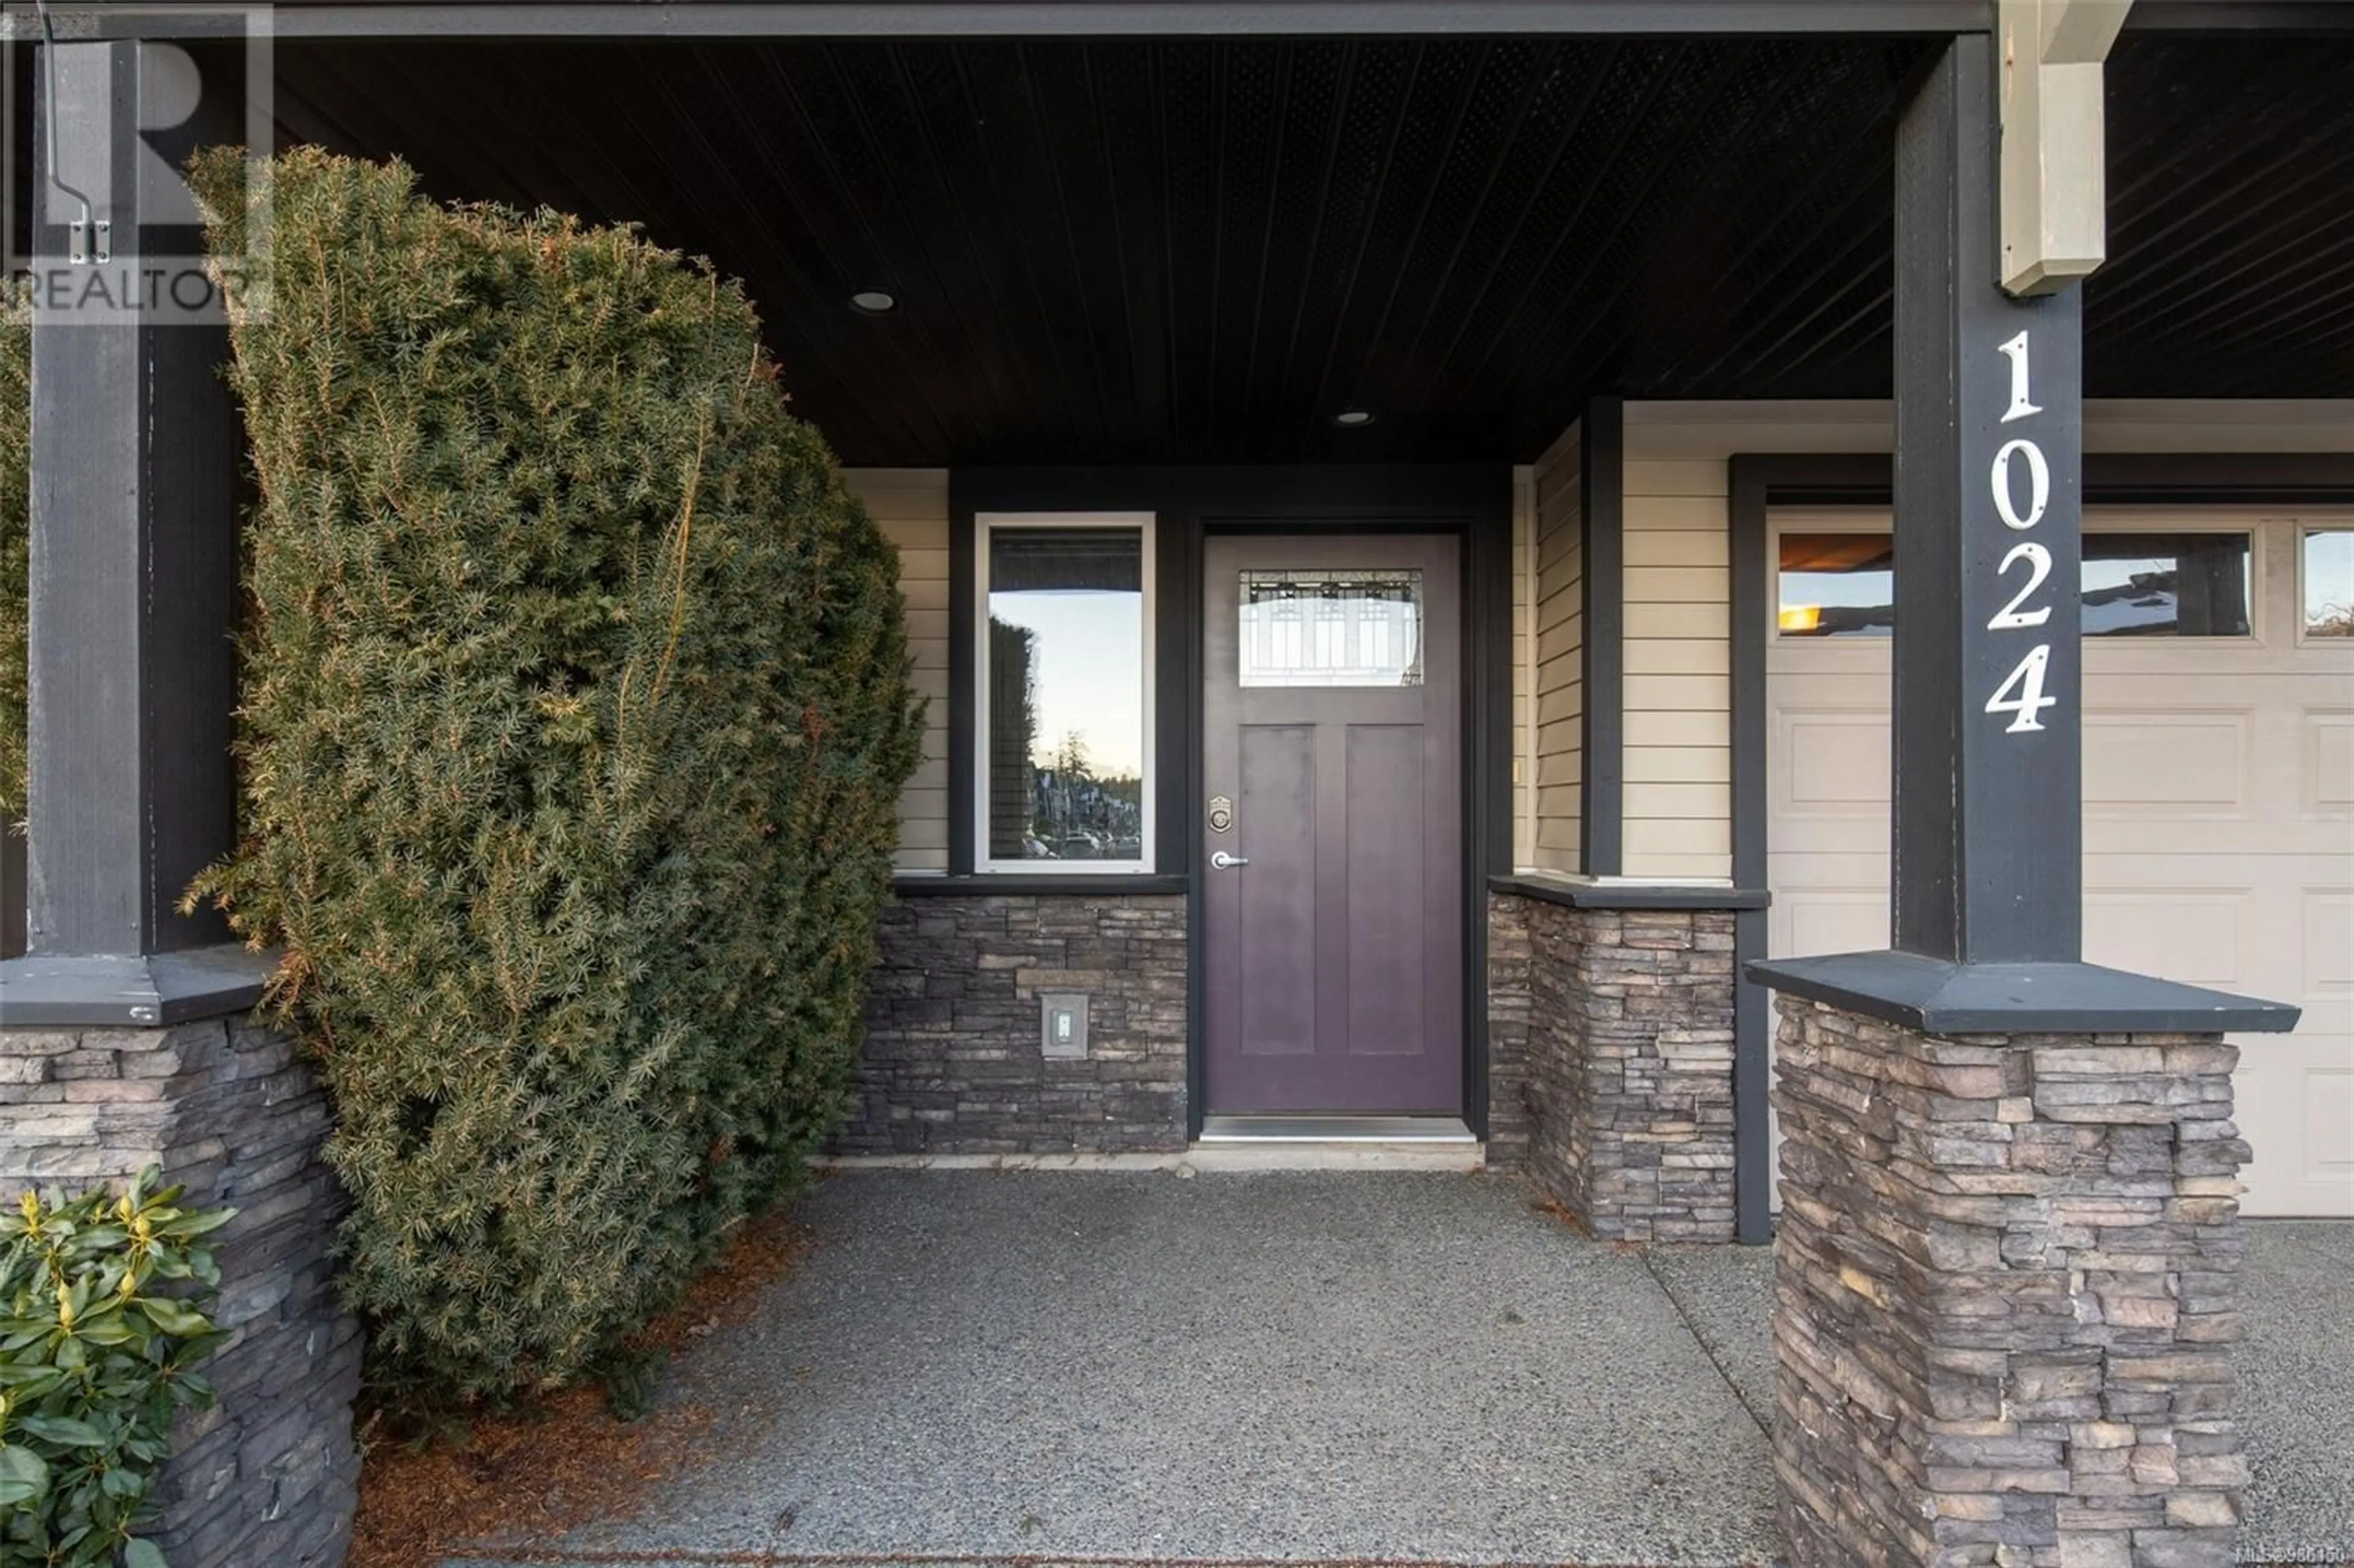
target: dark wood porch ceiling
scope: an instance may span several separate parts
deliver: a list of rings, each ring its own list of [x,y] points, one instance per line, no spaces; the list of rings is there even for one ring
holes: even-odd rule
[[[800,406],[852,463],[1527,460],[1563,429],[1585,397],[1857,397],[1888,394],[1893,121],[1927,46],[1918,39],[1317,39],[1273,40],[281,43],[279,111],[289,135],[414,163],[429,190],[628,219],[747,280]],[[2354,397],[2354,40],[2129,35],[2110,67],[2112,259],[2088,293],[2088,390],[2102,397]],[[864,288],[895,294],[896,311],[864,316],[847,301]],[[1350,408],[1375,416],[1360,429],[1331,422]]]

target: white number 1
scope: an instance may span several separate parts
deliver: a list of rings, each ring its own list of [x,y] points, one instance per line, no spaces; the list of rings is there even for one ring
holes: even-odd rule
[[[2001,422],[2006,424],[2041,412],[2029,398],[2029,333],[2023,330],[2014,337],[1999,346],[1999,352],[2010,359],[2011,395],[2009,407]]]
[[[2032,648],[1986,704],[1984,712],[1998,715],[2007,713],[2016,715],[2004,733],[2040,732],[2044,728],[2037,715],[2042,709],[2057,705],[2058,699],[2041,694],[2048,667],[2049,643]]]

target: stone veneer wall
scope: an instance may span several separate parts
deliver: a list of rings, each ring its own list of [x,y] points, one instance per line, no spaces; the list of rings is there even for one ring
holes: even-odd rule
[[[1489,1127],[1484,1162],[1490,1172],[1524,1172],[1529,1169],[1532,1109],[1529,1084],[1532,1003],[1530,990],[1530,927],[1536,902],[1521,895],[1490,892],[1488,900],[1488,995]]]
[[[834,1150],[843,1154],[978,1154],[1178,1151],[1187,1147],[1187,901],[1182,895],[927,895],[904,897],[885,912],[866,1013],[867,1031],[856,1107]],[[1082,991],[1090,996],[1088,1051],[1083,1059],[1044,1058],[1041,1052],[1040,991]]]
[[[1996,1563],[2031,1568],[2225,1568],[2248,1473],[2232,1415],[2229,1345],[2238,1338],[2239,1170],[2250,1152],[2232,1122],[2234,1048],[2207,1035],[1934,1036],[1786,996],[1776,1068],[1784,1205],[1777,1244],[1776,1447],[1792,1564]]]
[[[220,1396],[210,1409],[183,1417],[173,1457],[153,1497],[163,1514],[154,1538],[175,1568],[304,1568],[341,1563],[349,1540],[358,1467],[349,1410],[359,1383],[360,1332],[334,1298],[332,1252],[341,1190],[318,1156],[330,1122],[324,1097],[284,1033],[238,1017],[148,1030],[122,1027],[0,1031],[0,1179],[9,1195],[27,1186],[57,1186],[70,1192],[120,1181],[155,1162],[196,1207],[234,1206],[239,1215],[215,1236],[223,1278],[215,1319],[231,1337],[203,1369]]]
[[[1490,900],[1491,1125],[1510,1129],[1501,1147],[1490,1138],[1490,1165],[1509,1169],[1517,1159],[1539,1186],[1597,1236],[1638,1241],[1730,1241],[1734,1235],[1734,914],[1723,910],[1593,908],[1498,892]]]

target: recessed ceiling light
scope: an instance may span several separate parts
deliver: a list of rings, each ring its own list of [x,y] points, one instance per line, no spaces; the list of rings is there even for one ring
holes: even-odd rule
[[[1348,409],[1335,415],[1333,422],[1340,426],[1355,428],[1369,425],[1374,421],[1374,416],[1372,412],[1362,409]]]
[[[864,313],[879,315],[892,312],[898,302],[894,295],[887,291],[879,290],[862,290],[851,295],[850,302],[854,308]]]

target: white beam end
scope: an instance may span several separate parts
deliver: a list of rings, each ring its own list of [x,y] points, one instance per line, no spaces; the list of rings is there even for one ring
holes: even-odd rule
[[[2066,288],[2097,269],[2105,257],[2105,189],[2103,64],[2130,7],[2131,0],[1999,0],[1998,22],[2002,51],[2000,199],[2003,287],[2015,297],[2048,293]]]

